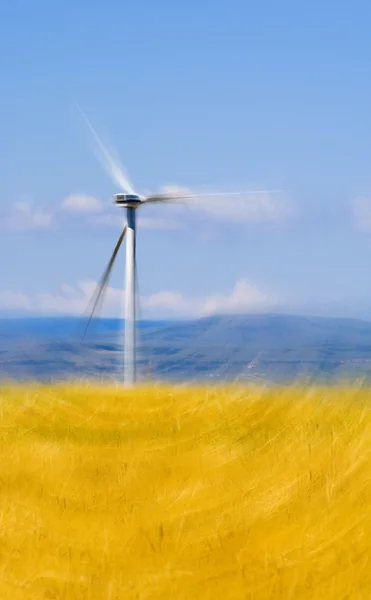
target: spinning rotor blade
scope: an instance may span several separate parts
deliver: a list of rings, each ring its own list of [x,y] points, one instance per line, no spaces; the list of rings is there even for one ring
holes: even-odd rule
[[[125,193],[136,195],[136,193],[129,181],[127,174],[125,174],[123,169],[113,158],[104,145],[98,134],[80,107],[78,107],[89,129],[92,134],[101,153],[103,165],[114,183],[119,185]]]
[[[264,194],[281,193],[285,190],[249,190],[251,191],[235,192],[219,192],[211,193],[213,192],[195,194],[191,194],[186,197],[191,198],[221,196],[246,196],[260,194]]]
[[[186,197],[184,196],[185,197],[166,195],[168,194],[157,194],[159,195],[154,195],[146,197],[143,201],[142,199],[142,203],[150,203],[169,202],[167,203],[175,202],[184,198]]]
[[[112,255],[106,268],[102,276],[90,301],[88,306],[90,306],[93,302],[93,306],[86,326],[82,338],[82,342],[84,339],[86,334],[97,307],[100,302],[100,305],[103,301],[106,288],[109,279],[115,260],[124,238],[127,230],[127,226],[126,224],[119,238]]]
[[[266,194],[281,193],[285,190],[251,190],[253,191],[239,192],[219,192],[211,193],[213,192],[203,193],[183,193],[176,194],[178,193],[170,194],[172,193],[157,194],[149,196],[142,201],[143,203],[176,202],[174,203],[184,200],[196,199],[200,198],[209,197],[218,197],[222,196],[226,197],[233,196],[245,196],[261,194]]]

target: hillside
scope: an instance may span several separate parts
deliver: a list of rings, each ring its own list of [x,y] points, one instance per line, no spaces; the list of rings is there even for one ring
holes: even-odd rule
[[[362,320],[278,315],[247,315],[243,316],[220,316],[181,322],[141,322],[139,334],[140,370],[143,378],[171,380],[260,379],[285,382],[306,376],[323,382],[341,377],[369,376],[371,372],[371,323]],[[5,319],[0,322],[0,376],[49,380],[57,378],[78,378],[85,377],[112,378],[117,373],[122,337],[118,334],[123,325],[119,320],[105,319],[95,322],[85,341],[80,343],[85,322],[75,319]]]
[[[31,600],[42,598],[71,600],[190,599],[258,600],[275,599],[327,600],[369,598],[371,594],[371,573],[368,565],[371,548],[371,521],[368,501],[371,495],[371,407],[369,390],[310,388],[265,389],[257,387],[203,388],[170,387],[140,388],[130,392],[114,388],[79,386],[33,387],[1,387],[0,479],[1,483],[0,580],[1,600]]]

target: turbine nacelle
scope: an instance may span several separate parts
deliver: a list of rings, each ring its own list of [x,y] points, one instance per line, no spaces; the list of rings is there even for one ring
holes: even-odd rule
[[[132,193],[119,193],[114,195],[114,203],[119,206],[126,208],[137,208],[143,204],[165,202],[169,203],[179,201],[183,198],[188,198],[192,196],[182,196],[174,194],[154,194],[147,197]]]
[[[119,206],[126,208],[137,208],[142,202],[141,198],[136,194],[118,193],[120,194],[115,194],[114,199],[114,203]]]

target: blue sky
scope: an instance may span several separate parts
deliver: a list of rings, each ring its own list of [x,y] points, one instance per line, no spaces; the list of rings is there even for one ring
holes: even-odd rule
[[[371,254],[371,116],[370,42],[371,6],[366,2],[252,2],[229,0],[175,2],[171,0],[119,2],[13,0],[0,8],[0,74],[2,83],[0,133],[0,313],[80,313],[117,240],[121,215],[111,205],[111,195],[118,191],[92,152],[92,139],[75,105],[78,101],[106,142],[114,147],[139,191],[159,189],[166,184],[196,189],[203,185],[225,190],[284,189],[286,194],[246,198],[239,220],[226,204],[195,211],[180,207],[151,207],[140,215],[142,225],[138,235],[138,269],[144,315],[192,316],[214,311],[274,310],[371,316],[370,258]],[[115,268],[106,304],[107,314],[117,310],[124,277],[124,253]]]

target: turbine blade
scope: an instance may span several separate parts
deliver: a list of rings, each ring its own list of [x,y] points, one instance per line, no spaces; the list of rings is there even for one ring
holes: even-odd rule
[[[157,195],[152,195],[147,197],[142,200],[142,203],[150,203],[169,202],[167,203],[175,202],[180,199],[185,197],[166,195],[168,194],[159,194]]]
[[[116,162],[113,158],[106,147],[104,145],[98,134],[81,108],[79,107],[80,112],[95,140],[98,148],[100,150],[102,157],[102,163],[108,174],[114,182],[120,186],[125,193],[136,195],[135,191],[129,180],[128,176],[124,171],[123,167]]]
[[[153,203],[166,202],[170,203],[185,200],[195,199],[207,197],[218,197],[222,196],[226,197],[233,196],[245,196],[261,194],[266,194],[283,193],[285,190],[249,190],[251,191],[235,192],[223,192],[191,193],[182,192],[178,193],[171,193],[155,194],[147,197],[141,202],[146,203]]]
[[[121,246],[127,230],[127,226],[126,224],[119,238],[112,255],[102,276],[91,299],[85,312],[86,313],[88,312],[88,308],[92,305],[92,309],[82,337],[82,342],[85,337],[90,324],[99,303],[101,305],[103,301],[106,288],[113,266],[119,250]]]
[[[237,196],[235,195],[242,196],[240,195],[246,196],[250,195],[265,194],[282,193],[286,190],[248,190],[250,191],[232,192],[218,192],[198,193],[200,194],[194,193],[184,197],[191,198],[205,197],[222,196]]]

